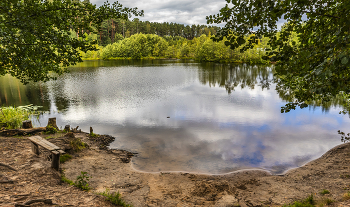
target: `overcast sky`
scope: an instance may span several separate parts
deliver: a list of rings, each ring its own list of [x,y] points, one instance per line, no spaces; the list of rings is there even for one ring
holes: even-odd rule
[[[221,8],[225,6],[226,2],[225,0],[120,0],[119,3],[126,7],[136,7],[140,10],[144,10],[144,16],[139,19],[143,21],[158,22],[170,22],[184,24],[206,24],[206,16],[210,15],[217,14]],[[90,0],[90,2],[98,6],[102,4],[105,0]],[[110,3],[115,2],[110,0]],[[217,26],[223,26],[222,24]]]

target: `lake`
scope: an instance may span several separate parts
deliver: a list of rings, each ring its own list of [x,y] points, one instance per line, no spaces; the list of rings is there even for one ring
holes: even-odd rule
[[[148,172],[171,171],[179,171],[212,174],[222,174],[245,169],[264,169],[276,174],[282,173],[289,169],[297,167],[320,156],[328,150],[341,143],[337,130],[348,132],[349,120],[348,115],[339,115],[340,108],[335,105],[325,108],[314,106],[281,114],[281,106],[287,103],[288,97],[276,91],[271,67],[212,63],[197,63],[193,61],[167,60],[147,60],[140,61],[121,60],[117,61],[86,61],[72,68],[70,73],[60,76],[58,80],[45,83],[32,83],[24,86],[11,76],[0,77],[0,106],[31,104],[39,105],[49,112],[39,117],[39,122],[35,122],[35,126],[46,126],[49,117],[57,117],[57,125],[63,127],[68,124],[72,127],[78,126],[88,133],[90,125],[97,134],[108,134],[116,137],[115,142],[111,144],[111,148],[125,149],[139,154],[131,160],[133,167],[137,170]]]

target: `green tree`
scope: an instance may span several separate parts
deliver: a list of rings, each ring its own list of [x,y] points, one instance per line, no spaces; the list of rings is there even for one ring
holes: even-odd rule
[[[56,74],[63,74],[68,66],[82,61],[79,50],[85,52],[92,50],[98,50],[95,46],[96,42],[83,38],[85,32],[94,32],[99,29],[103,20],[113,18],[127,19],[131,14],[138,15],[142,15],[144,11],[138,11],[137,8],[124,8],[117,2],[111,4],[107,2],[101,6],[97,7],[87,1],[82,2],[73,0],[8,0],[4,1],[0,1],[0,75],[10,74],[25,83],[29,81],[46,81],[55,78]],[[79,38],[70,36],[73,30]]]
[[[223,37],[227,37],[226,44],[231,46],[234,49],[244,45],[241,49],[243,51],[253,48],[259,37],[269,37],[270,39],[268,43],[272,50],[268,53],[266,58],[270,58],[271,61],[276,62],[276,74],[279,78],[278,86],[280,90],[288,91],[293,94],[293,101],[282,108],[282,112],[294,109],[298,105],[302,107],[306,106],[306,103],[314,100],[318,100],[325,103],[340,93],[349,100],[350,92],[350,1],[338,0],[311,0],[307,1],[293,0],[284,1],[276,0],[227,0],[228,4],[220,10],[220,13],[216,15],[211,15],[207,17],[207,23],[227,23],[214,39],[223,41]],[[277,30],[277,22],[283,18],[287,22],[279,32]],[[246,40],[245,37],[254,30],[256,35]],[[297,34],[298,44],[295,38],[295,34]]]

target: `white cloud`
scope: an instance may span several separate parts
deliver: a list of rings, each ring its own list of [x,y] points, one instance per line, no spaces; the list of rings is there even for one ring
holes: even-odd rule
[[[221,8],[225,6],[226,1],[222,0],[196,0],[192,1],[184,0],[173,1],[165,0],[131,0],[125,1],[119,1],[123,6],[132,8],[136,7],[140,10],[144,10],[144,17],[140,17],[141,21],[160,22],[170,22],[182,24],[206,24],[206,16],[217,14]],[[100,0],[91,0],[91,3],[98,5],[96,6],[102,5],[104,1]],[[111,4],[113,1],[110,1]]]
[[[158,23],[166,22],[170,22],[188,25],[197,24],[202,25],[206,25],[206,16],[218,14],[220,9],[224,7],[228,3],[224,0],[179,0],[175,1],[171,0],[123,0],[118,2],[124,6],[131,8],[137,7],[140,10],[144,10],[144,17],[139,17],[140,21],[160,22]],[[104,1],[102,0],[89,0],[94,4],[98,6],[102,5]],[[279,20],[277,24],[279,29],[283,24],[286,20]],[[226,24],[214,24],[214,26],[223,26]],[[110,1],[108,2],[112,3],[115,1]]]

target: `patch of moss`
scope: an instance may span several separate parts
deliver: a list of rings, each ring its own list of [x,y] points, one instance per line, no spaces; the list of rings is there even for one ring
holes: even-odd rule
[[[320,192],[321,195],[330,194],[330,191],[325,189],[324,189],[321,191]]]
[[[54,127],[50,125],[49,125],[46,127],[45,134],[53,134],[57,133],[58,130]]]
[[[63,154],[65,155],[61,155],[60,158],[60,163],[63,163],[73,158],[72,157],[72,156],[68,154]]]
[[[95,138],[99,136],[99,135],[94,133],[90,133],[89,136]]]

